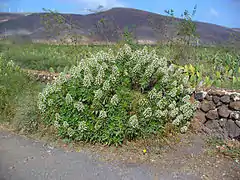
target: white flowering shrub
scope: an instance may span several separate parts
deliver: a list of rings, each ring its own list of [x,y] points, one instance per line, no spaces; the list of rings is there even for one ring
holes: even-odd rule
[[[147,47],[141,50],[134,51],[127,44],[115,55],[110,49],[107,53],[102,51],[85,59],[80,60],[79,64],[71,68],[68,73],[71,78],[67,78],[66,74],[62,73],[56,81],[52,84],[47,86],[39,96],[38,106],[42,113],[47,123],[56,127],[62,137],[67,137],[76,140],[114,144],[122,143],[124,139],[130,140],[135,138],[153,134],[163,130],[166,123],[172,123],[178,127],[183,132],[185,132],[193,115],[195,107],[189,101],[192,91],[188,83],[188,79],[181,70],[173,65],[168,66],[167,59],[158,56],[154,50],[149,52]]]

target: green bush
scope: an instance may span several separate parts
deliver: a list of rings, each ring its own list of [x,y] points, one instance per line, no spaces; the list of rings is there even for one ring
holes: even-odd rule
[[[41,87],[35,82],[25,73],[17,66],[12,62],[14,61],[9,61],[5,60],[1,55],[0,58],[0,123],[4,123],[7,122],[14,126],[17,130],[28,131],[36,130],[37,123],[40,115],[36,105],[37,105],[36,98],[38,93]]]
[[[38,107],[41,111],[46,123],[56,127],[61,137],[65,137],[76,140],[105,143],[110,144],[120,144],[126,139],[130,140],[139,137],[143,137],[161,132],[167,123],[172,123],[178,127],[182,131],[186,131],[194,112],[195,106],[190,103],[190,95],[193,91],[188,84],[188,79],[181,70],[176,68],[174,65],[169,66],[166,58],[157,56],[154,50],[149,52],[146,46],[141,50],[133,51],[127,44],[115,55],[111,49],[107,52],[102,51],[85,59],[82,59],[77,66],[72,67],[69,71],[70,77],[63,73],[60,76],[53,84],[49,84],[39,95]]]

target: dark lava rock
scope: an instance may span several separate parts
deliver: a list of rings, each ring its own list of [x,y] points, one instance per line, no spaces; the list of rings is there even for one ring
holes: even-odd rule
[[[238,121],[235,121],[236,125],[240,128],[240,121],[236,120]]]
[[[240,120],[240,112],[239,111],[235,111],[230,113],[230,118],[236,120]]]
[[[215,104],[211,101],[204,101],[201,103],[201,107],[200,107],[202,111],[207,112],[210,110],[214,110],[215,108]]]
[[[208,94],[214,96],[221,96],[225,95],[225,92],[224,92],[220,90],[211,90],[211,92],[210,90]]]
[[[212,130],[215,129],[219,129],[220,127],[219,122],[218,124],[218,120],[208,120],[205,124],[206,127]]]
[[[207,115],[206,113],[206,118],[212,120],[218,119],[219,116],[218,113],[217,109],[213,110],[208,111]]]
[[[201,122],[203,124],[207,121],[205,115],[205,113],[203,111],[200,110],[196,111],[196,112],[194,116],[194,118]]]
[[[223,118],[218,121],[220,126],[223,128],[225,128],[227,121],[227,119]]]
[[[229,95],[225,95],[221,97],[220,100],[222,102],[226,104],[230,103],[230,96]]]
[[[213,97],[207,94],[205,97],[206,100],[211,101],[212,101],[213,98],[211,98]]]
[[[230,102],[230,103],[229,107],[234,110],[240,111],[240,101],[233,101],[235,102]]]
[[[218,113],[220,117],[228,118],[231,112],[230,111],[227,106],[220,106],[218,109]]]
[[[216,105],[216,107],[218,107],[222,105],[223,104],[220,100]]]
[[[217,104],[220,102],[220,97],[216,96],[213,96],[213,101],[216,105]]]
[[[238,127],[236,123],[232,120],[228,120],[226,126],[226,128],[228,132],[228,134],[230,138],[234,138],[240,136],[240,127]]]
[[[226,130],[226,132],[224,136],[224,131],[220,126],[218,122],[218,120],[208,120],[205,124],[206,128],[212,130],[207,134],[210,134],[212,136],[223,139],[223,137],[224,139],[226,135],[226,138],[228,134]]]
[[[205,98],[206,94],[206,92],[197,92],[196,94],[195,92],[194,98],[199,101],[201,101]]]

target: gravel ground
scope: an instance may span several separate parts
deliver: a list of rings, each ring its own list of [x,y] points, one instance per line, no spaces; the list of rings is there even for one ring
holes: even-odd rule
[[[0,180],[93,180],[97,179],[110,180],[159,180],[198,180],[204,179],[215,180],[240,180],[240,169],[238,164],[231,160],[228,160],[221,157],[209,157],[205,155],[203,145],[204,142],[199,138],[192,138],[189,146],[183,143],[176,148],[177,150],[165,152],[162,154],[161,159],[155,159],[155,165],[135,163],[128,163],[119,161],[105,162],[100,160],[96,154],[92,154],[88,152],[67,152],[63,149],[59,148],[54,148],[42,142],[30,139],[7,132],[9,131],[0,130]]]

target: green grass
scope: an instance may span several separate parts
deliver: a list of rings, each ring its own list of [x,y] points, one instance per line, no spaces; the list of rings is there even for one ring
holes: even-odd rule
[[[44,85],[36,82],[23,72],[19,68],[15,66],[11,66],[6,60],[0,57],[0,124],[11,124],[16,130],[29,132],[30,131],[37,130],[38,122],[40,122],[40,117],[38,113],[36,101],[37,101],[37,95],[42,89]]]
[[[197,84],[201,80],[199,79],[209,77],[213,81],[212,85],[219,87],[233,89],[240,89],[240,73],[239,69],[240,65],[240,53],[239,49],[219,47],[191,47],[176,44],[176,45],[169,46],[165,45],[149,46],[150,49],[155,48],[158,55],[166,58],[176,64],[182,65],[191,64],[201,73],[201,77],[196,79],[196,71],[193,79]],[[88,45],[90,46],[82,45],[77,46],[71,45],[58,45],[36,44],[0,44],[0,49],[5,59],[12,60],[22,68],[49,71],[50,68],[53,68],[55,72],[60,72],[64,71],[65,67],[69,68],[74,65],[76,65],[79,60],[97,52],[103,50],[110,48],[114,51],[118,50],[119,45]],[[135,45],[134,48],[141,49],[143,45]],[[219,71],[221,76],[217,75]],[[233,84],[233,75],[235,78]]]

